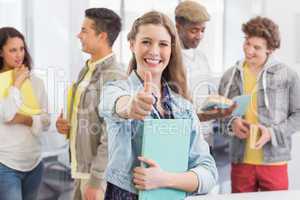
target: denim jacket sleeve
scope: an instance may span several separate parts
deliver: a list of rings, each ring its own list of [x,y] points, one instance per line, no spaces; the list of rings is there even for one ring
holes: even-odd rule
[[[200,133],[199,124],[200,123],[197,116],[195,112],[193,112],[191,142],[189,160],[189,170],[192,171],[197,174],[199,184],[196,193],[200,194],[204,194],[209,192],[216,183],[218,178],[218,175],[216,166],[215,162],[213,158],[210,154],[208,145],[204,139],[203,135]]]
[[[119,98],[123,96],[131,95],[129,90],[130,88],[128,82],[125,80],[118,80],[120,81],[108,82],[106,83],[103,88],[101,96],[101,100],[98,109],[99,107],[100,116],[101,116],[107,120],[111,120],[116,122],[120,121],[128,120],[122,118],[117,114],[115,109],[116,103]]]
[[[291,135],[292,134],[300,130],[300,103],[299,105],[300,99],[300,82],[299,77],[295,71],[289,70],[289,75],[288,73],[289,81],[289,87],[288,108],[288,115],[287,119],[278,124],[274,125],[268,128],[271,133],[271,141],[273,146],[281,145],[285,145],[286,137],[290,137]]]

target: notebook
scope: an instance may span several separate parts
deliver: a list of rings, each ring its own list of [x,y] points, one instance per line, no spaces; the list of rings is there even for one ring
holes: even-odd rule
[[[220,109],[228,109],[233,103],[233,101],[232,100],[227,98],[223,96],[217,95],[209,95],[202,104],[201,109],[204,112],[212,110],[217,108]]]
[[[244,116],[245,114],[251,99],[251,96],[249,95],[240,95],[242,96],[237,96],[233,98],[233,100],[237,105],[236,109],[233,111],[232,115],[237,116]]]
[[[233,112],[232,114],[235,116],[241,116],[245,115],[245,113],[249,104],[251,99],[250,95],[239,95],[241,96],[237,96],[232,99],[228,99],[222,96],[212,96],[208,97],[204,103],[203,102],[202,109],[200,109],[204,112],[209,111],[216,108],[221,109],[228,109],[232,104],[234,101],[237,105],[237,106]]]
[[[146,158],[151,159],[157,162],[163,170],[174,172],[183,172],[187,171],[188,167],[189,148],[190,144],[191,123],[191,119],[148,119],[144,121],[144,128],[142,148],[142,155]],[[139,200],[184,200],[187,194],[183,191],[167,188],[162,188],[158,189],[139,191]]]

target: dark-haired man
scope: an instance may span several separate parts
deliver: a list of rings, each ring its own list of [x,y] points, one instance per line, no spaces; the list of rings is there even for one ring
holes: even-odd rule
[[[121,23],[120,18],[114,11],[104,8],[90,8],[85,11],[85,18],[82,25],[80,33],[77,35],[82,45],[82,50],[91,56],[81,71],[77,80],[72,89],[72,95],[70,107],[70,112],[67,119],[63,118],[62,113],[58,118],[56,124],[58,132],[65,134],[69,137],[70,142],[71,168],[72,176],[75,180],[75,187],[73,199],[79,200],[83,199],[96,200],[104,198],[105,183],[103,180],[103,173],[106,167],[107,161],[107,138],[105,129],[105,125],[101,117],[99,116],[97,107],[100,101],[100,96],[103,84],[109,80],[115,80],[120,79],[123,73],[117,66],[115,55],[112,51],[112,46],[118,35],[121,29]]]

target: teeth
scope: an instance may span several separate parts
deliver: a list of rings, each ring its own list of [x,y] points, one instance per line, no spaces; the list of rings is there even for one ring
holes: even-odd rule
[[[145,59],[147,63],[154,64],[159,64],[160,60],[156,59]]]

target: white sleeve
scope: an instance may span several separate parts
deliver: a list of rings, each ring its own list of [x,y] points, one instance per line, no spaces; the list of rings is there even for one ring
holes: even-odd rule
[[[47,131],[50,126],[50,116],[48,112],[48,96],[45,90],[44,84],[42,80],[39,80],[40,83],[39,84],[40,87],[38,89],[40,91],[36,91],[37,95],[38,101],[39,101],[42,112],[41,114],[37,115],[33,115],[32,118],[33,121],[31,129],[33,134],[36,135],[38,135],[44,131]],[[36,88],[34,88],[35,90],[37,89]]]
[[[13,119],[15,116],[18,110],[22,104],[22,100],[21,95],[19,89],[13,86],[9,88],[9,92],[8,96],[0,100],[0,121],[3,122],[7,122]]]

